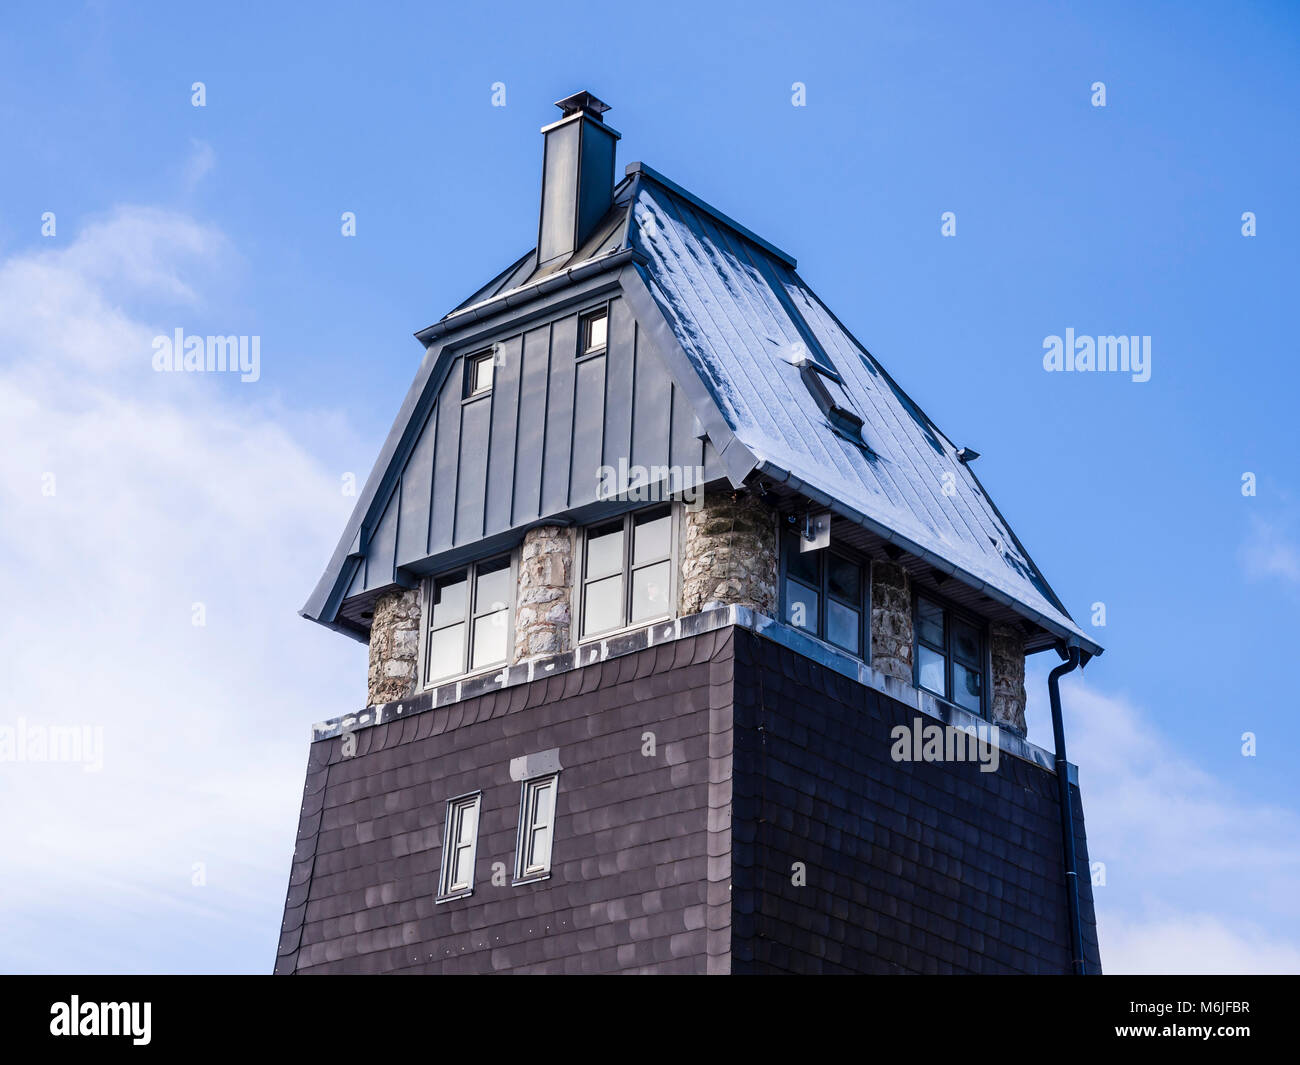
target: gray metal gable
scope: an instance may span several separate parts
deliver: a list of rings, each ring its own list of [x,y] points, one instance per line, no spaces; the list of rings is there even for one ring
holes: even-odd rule
[[[363,628],[339,613],[344,601],[396,584],[410,586],[423,574],[514,543],[528,527],[553,519],[580,521],[599,506],[599,467],[684,471],[674,487],[719,479],[727,472],[696,410],[704,393],[687,394],[666,368],[660,345],[667,335],[657,321],[646,331],[622,286],[628,258],[608,256],[609,269],[563,285],[523,306],[504,303],[482,317],[466,313],[456,328],[433,340],[328,568],[302,614],[362,639]],[[487,349],[498,351],[492,391],[484,397],[463,399],[464,358]],[[608,308],[608,342],[604,355],[579,357],[579,315],[600,306]]]

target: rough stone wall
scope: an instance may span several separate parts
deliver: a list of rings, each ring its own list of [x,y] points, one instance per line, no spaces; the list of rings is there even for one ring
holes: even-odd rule
[[[571,529],[554,526],[544,526],[528,530],[522,543],[516,602],[514,662],[533,657],[561,653],[569,649],[571,623],[571,599],[573,576],[574,535]]]
[[[1023,634],[1013,626],[997,624],[991,627],[992,691],[991,717],[995,724],[1023,736],[1026,731],[1025,647]]]
[[[746,606],[774,619],[778,613],[777,525],[775,512],[751,493],[711,492],[706,494],[699,510],[687,510],[681,573],[679,605],[681,615],[698,613],[711,603]]]
[[[912,599],[909,573],[898,563],[873,560],[871,570],[871,663],[874,668],[909,685],[914,683],[913,657],[914,631]]]
[[[420,617],[420,595],[418,589],[400,589],[381,595],[375,602],[369,645],[368,705],[376,705],[395,701],[411,696],[416,684]]]

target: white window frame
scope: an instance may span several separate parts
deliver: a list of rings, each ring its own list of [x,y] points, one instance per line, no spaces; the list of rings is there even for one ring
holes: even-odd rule
[[[518,588],[518,552],[512,551],[476,560],[431,576],[423,581],[421,622],[419,632],[419,670],[421,691],[434,688],[484,673],[498,671],[510,663],[515,639],[514,623]],[[468,581],[466,615],[463,623],[467,629],[462,640],[461,669],[456,673],[438,678],[430,678],[430,642],[433,629],[433,600],[436,582],[462,571],[466,572]],[[507,629],[506,640],[507,656],[497,661],[477,666],[472,665],[474,649],[474,621],[495,611],[484,608],[477,600],[477,580],[480,567],[499,562],[509,559],[509,601],[504,604]]]
[[[577,642],[581,644],[607,639],[620,633],[649,627],[677,616],[678,609],[681,521],[679,507],[674,501],[641,507],[627,512],[623,516],[592,523],[583,528],[578,545],[579,550],[573,594],[577,618]],[[621,621],[610,629],[587,633],[587,589],[589,582],[587,571],[587,542],[592,530],[622,521],[623,551],[621,574],[623,584]],[[665,562],[669,562],[668,610],[657,616],[631,621],[634,575],[640,570]],[[632,561],[636,520],[664,510],[670,520],[669,553],[634,565]]]
[[[446,818],[437,902],[445,902],[473,895],[482,792],[474,792],[448,800],[446,811]],[[469,851],[468,882],[453,884],[452,879],[456,865],[456,858],[464,849]],[[465,814],[472,809],[474,818],[474,831],[468,843],[459,843],[460,830]]]
[[[559,772],[528,779],[522,782],[519,820],[517,836],[515,872],[515,884],[544,879],[550,876],[555,839],[555,827],[558,810],[558,788]],[[539,821],[536,811],[537,797],[540,791],[547,786],[551,787],[550,822]],[[543,863],[534,861],[533,843],[536,833],[543,829],[548,831],[548,842],[546,859]]]
[[[579,346],[577,356],[578,360],[605,354],[608,349],[609,303],[588,309],[579,316]],[[596,320],[604,320],[605,336],[605,342],[594,346],[590,344],[590,336],[592,325]]]
[[[492,392],[495,382],[495,371],[496,361],[494,348],[472,352],[465,357],[463,399],[467,401],[487,396]],[[475,387],[478,367],[485,363],[490,367],[488,384],[481,387]]]

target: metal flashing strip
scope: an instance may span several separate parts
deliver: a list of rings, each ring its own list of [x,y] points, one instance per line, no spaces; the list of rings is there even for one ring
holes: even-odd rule
[[[983,718],[872,668],[868,663],[789,626],[743,606],[730,604],[581,645],[575,650],[510,666],[494,673],[480,675],[442,685],[398,703],[381,704],[312,725],[312,742],[318,742],[445,707],[477,696],[511,688],[646,649],[728,627],[738,627],[795,652],[828,669],[872,689],[944,725],[970,732],[975,729],[1003,754],[1019,758],[1055,776],[1054,755],[1023,738],[995,726]],[[1078,785],[1077,766],[1067,762],[1070,783]]]
[[[507,310],[512,310],[568,285],[636,261],[640,254],[632,249],[613,249],[599,257],[575,264],[520,287],[497,294],[479,303],[458,309],[439,321],[414,334],[420,341],[426,344],[465,325],[489,319]]]

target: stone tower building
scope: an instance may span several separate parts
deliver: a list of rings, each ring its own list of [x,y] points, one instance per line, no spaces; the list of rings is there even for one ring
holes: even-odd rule
[[[976,453],[953,445],[799,277],[794,259],[656,171],[634,162],[616,182],[614,132],[594,95],[575,94],[545,134],[537,246],[420,334],[425,355],[336,551],[302,614],[370,646],[367,706],[314,727],[276,972],[1099,972],[1082,812],[1073,766],[1025,740],[1025,655],[1053,649],[1066,661],[1055,676],[1102,652],[1066,611],[970,469]]]

